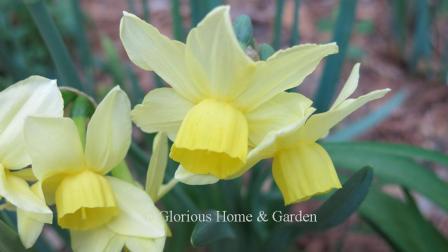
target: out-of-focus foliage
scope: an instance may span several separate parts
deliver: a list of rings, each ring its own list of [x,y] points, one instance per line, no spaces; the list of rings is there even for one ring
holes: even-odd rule
[[[324,204],[316,211],[327,219],[326,225],[305,231],[304,225],[293,225],[289,223],[260,222],[220,224],[169,223],[173,236],[167,240],[166,251],[184,251],[194,246],[208,246],[214,251],[259,251],[266,248],[279,249],[275,244],[288,248],[296,238],[310,231],[323,230],[343,222],[360,205],[358,212],[365,221],[396,249],[405,251],[415,249],[448,251],[447,240],[424,217],[414,202],[413,193],[421,194],[447,213],[448,207],[446,196],[448,185],[425,166],[432,161],[448,168],[448,158],[445,154],[412,146],[362,142],[332,143],[324,144],[345,182],[345,187],[331,196],[315,197]],[[100,51],[94,52],[87,31],[92,28],[88,18],[82,10],[78,0],[62,1],[23,1],[29,4],[39,3],[48,10],[47,14],[38,9],[27,9],[22,1],[7,0],[0,2],[0,59],[0,89],[32,73],[54,78],[61,76],[70,79],[64,72],[76,73],[81,83],[59,83],[63,85],[77,86],[94,97],[101,97],[107,87],[119,84],[130,95],[133,105],[141,101],[144,94],[139,78],[127,61],[122,60],[115,44],[108,36],[101,36]],[[274,211],[291,212],[291,208],[285,207],[280,193],[272,182],[269,162],[260,162],[247,177],[203,186],[178,185],[160,201],[160,206],[177,213],[200,213],[215,210],[257,215],[261,211],[271,215]],[[419,71],[421,62],[429,61],[434,54],[431,25],[439,18],[447,18],[448,1],[436,1],[438,6],[426,0],[390,1],[393,18],[390,26],[398,44],[412,44],[412,50],[403,50],[400,54],[412,70]],[[319,108],[325,110],[331,103],[346,59],[362,57],[365,52],[349,43],[352,33],[371,34],[374,30],[372,20],[357,20],[355,15],[358,0],[341,0],[339,8],[329,17],[319,22],[318,27],[321,31],[331,32],[341,48],[341,53],[327,60],[316,97]],[[259,44],[254,40],[251,19],[246,16],[236,17],[233,25],[242,48],[265,61],[277,49],[282,47],[282,22],[285,1],[276,0],[272,46],[268,44]],[[154,134],[136,137],[125,163],[112,172],[116,176],[129,180],[133,177],[141,183],[145,181]],[[195,26],[212,8],[225,2],[220,0],[192,0],[186,1],[191,11],[191,23],[184,22],[179,0],[171,0],[170,4],[173,26],[172,36],[184,41],[187,28]],[[387,103],[367,116],[330,136],[339,140],[349,140],[373,127],[402,102],[404,96],[399,93]],[[95,104],[85,94],[65,88],[63,92],[67,116],[75,118],[78,123],[86,123]],[[54,65],[67,60],[52,57],[48,42],[43,39],[45,32],[37,28],[41,20],[54,20],[57,29],[49,32],[61,34],[63,44],[58,42],[51,36],[46,38],[60,50],[67,50],[72,65],[68,64],[63,71]],[[6,222],[14,222],[2,211],[0,251],[7,246],[16,246],[17,237]],[[294,0],[294,21],[289,40],[291,45],[300,42],[299,9],[303,1]],[[384,184],[398,185],[407,196],[405,203],[380,191]],[[137,11],[148,21],[151,17],[150,1],[141,0],[144,8]],[[67,233],[53,226],[49,229],[69,247]],[[165,183],[172,178],[177,164],[170,159],[164,179]],[[443,74],[447,77],[448,63],[448,37],[444,37],[445,49]],[[137,1],[127,0],[130,11],[137,9]],[[43,237],[36,245],[37,249],[47,246]],[[367,199],[363,202],[371,182],[374,189],[368,193]],[[158,87],[163,85],[163,81],[156,77]],[[33,12],[41,18],[32,18]],[[20,244],[13,251],[20,251]]]

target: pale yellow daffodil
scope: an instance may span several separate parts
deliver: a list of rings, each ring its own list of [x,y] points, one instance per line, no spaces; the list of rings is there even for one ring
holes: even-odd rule
[[[232,27],[228,6],[221,6],[213,10],[189,33],[185,44],[168,38],[160,33],[156,28],[133,15],[125,12],[120,25],[120,36],[125,49],[130,59],[138,66],[146,70],[153,70],[173,88],[158,88],[148,93],[141,105],[136,106],[132,113],[133,120],[143,131],[151,133],[160,131],[165,132],[174,142],[169,156],[180,164],[188,171],[197,174],[212,175],[219,178],[225,178],[236,172],[246,163],[248,147],[257,145],[263,136],[260,132],[287,124],[297,119],[293,113],[287,113],[289,106],[298,107],[303,100],[299,95],[288,95],[282,91],[298,86],[317,66],[325,56],[336,53],[338,49],[335,43],[319,45],[313,44],[306,44],[279,51],[264,61],[254,61],[248,57],[238,43]],[[278,114],[284,115],[271,117]]]
[[[33,76],[12,85],[0,93],[0,198],[3,197],[7,203],[15,207],[17,214],[18,229],[20,238],[26,248],[31,248],[39,236],[45,223],[52,223],[52,212],[46,205],[38,184],[30,187],[27,181],[35,179],[33,174],[28,166],[31,165],[31,159],[26,149],[23,133],[25,121],[28,116],[36,116],[61,117],[63,114],[63,102],[62,97],[55,80],[51,80],[38,76]],[[39,143],[44,145],[44,142]]]
[[[125,246],[133,251],[148,251],[148,248],[163,248],[165,236],[165,223],[162,216],[149,196],[142,190],[131,184],[106,175],[113,168],[123,161],[131,142],[131,133],[130,104],[128,97],[120,88],[113,88],[98,106],[87,127],[84,147],[73,119],[67,118],[29,117],[25,127],[25,137],[28,149],[32,159],[34,173],[41,182],[48,204],[56,203],[58,223],[61,227],[70,229],[72,236],[72,245],[75,251],[119,251]]]
[[[274,180],[280,189],[284,198],[285,204],[290,204],[305,200],[317,194],[324,193],[333,189],[342,187],[341,185],[331,159],[328,154],[316,141],[326,136],[330,129],[350,114],[368,102],[382,97],[391,90],[387,89],[373,91],[367,94],[354,99],[350,97],[357,88],[359,77],[359,63],[353,69],[351,74],[339,95],[329,111],[312,115],[307,119],[314,109],[310,108],[304,118],[280,130],[272,131],[266,135],[259,145],[254,148],[249,155],[249,161],[246,167],[239,173],[230,176],[230,178],[239,176],[254,164],[263,159],[273,158],[273,165],[272,169]]]

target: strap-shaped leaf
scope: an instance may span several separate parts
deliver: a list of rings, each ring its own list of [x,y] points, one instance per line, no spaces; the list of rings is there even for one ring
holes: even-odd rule
[[[377,190],[372,190],[360,208],[360,215],[369,223],[394,247],[396,251],[448,251],[448,242],[431,223],[424,219],[417,208],[413,204],[401,202]]]
[[[269,251],[285,251],[290,243],[296,236],[309,232],[318,231],[335,226],[341,223],[351,216],[352,213],[356,211],[366,196],[368,192],[373,176],[372,167],[364,167],[356,173],[347,181],[346,181],[341,189],[337,191],[325,202],[321,206],[315,213],[317,217],[317,222],[303,222],[299,224],[290,224],[282,225],[274,231],[267,247]]]
[[[208,210],[205,214],[210,217],[210,221],[202,222],[198,222],[194,228],[191,237],[191,244],[196,247],[207,245],[224,239],[234,239],[236,235],[235,236],[235,232],[229,223],[225,222],[219,222],[218,218],[217,211],[213,210]]]
[[[411,190],[419,192],[446,210],[448,210],[448,202],[446,199],[446,192],[448,192],[448,184],[440,179],[433,173],[413,160],[402,156],[395,155],[381,151],[374,151],[371,149],[361,148],[356,144],[339,144],[333,143],[331,144],[325,143],[324,146],[329,153],[336,167],[353,170],[357,170],[361,167],[366,165],[374,167],[376,175],[385,181],[401,185]]]
[[[17,233],[13,230],[5,223],[1,220],[0,221],[0,251],[9,252],[23,252],[27,251],[23,246],[21,242]]]

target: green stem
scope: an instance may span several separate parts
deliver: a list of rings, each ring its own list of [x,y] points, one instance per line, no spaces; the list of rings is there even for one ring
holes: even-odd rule
[[[162,198],[176,186],[178,182],[177,180],[173,178],[167,183],[161,186],[158,193],[157,199],[156,201],[160,200]]]
[[[45,6],[44,2],[41,0],[23,0],[34,21],[49,51],[54,64],[56,67],[62,84],[83,90],[83,86],[77,72],[74,64],[71,60],[67,49],[60,34],[57,29]]]

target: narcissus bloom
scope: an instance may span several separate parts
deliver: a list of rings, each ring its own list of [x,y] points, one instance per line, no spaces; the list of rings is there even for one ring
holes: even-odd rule
[[[320,45],[306,44],[279,51],[265,61],[254,61],[246,55],[237,40],[232,27],[228,6],[214,8],[188,35],[186,44],[166,38],[154,27],[135,16],[125,12],[120,25],[120,37],[130,59],[141,68],[154,71],[173,88],[158,88],[148,93],[141,105],[136,106],[132,113],[133,121],[145,132],[166,132],[174,142],[170,154],[171,158],[179,162],[187,170],[196,174],[209,174],[220,178],[224,178],[236,172],[246,163],[248,147],[256,145],[265,129],[274,129],[295,120],[294,116],[288,116],[289,106],[298,106],[302,101],[298,95],[290,95],[283,92],[300,84],[306,76],[310,74],[325,56],[336,53],[338,49],[335,43]]]
[[[68,118],[29,117],[26,122],[25,135],[27,146],[33,162],[33,169],[36,176],[41,182],[48,204],[56,203],[58,223],[61,227],[70,229],[72,236],[72,245],[75,251],[119,251],[124,245],[131,250],[140,251],[146,251],[150,248],[158,248],[164,244],[165,230],[163,217],[154,205],[149,196],[142,190],[128,183],[106,175],[113,168],[123,161],[130,145],[131,135],[130,102],[128,97],[118,86],[107,94],[103,101],[99,104],[88,125],[84,147],[73,119]]]
[[[341,185],[331,159],[328,154],[316,141],[324,137],[328,134],[330,129],[350,114],[368,102],[382,97],[391,90],[387,89],[373,91],[367,94],[354,99],[348,97],[357,89],[359,74],[359,63],[353,69],[341,92],[329,111],[322,113],[311,115],[308,120],[307,117],[313,112],[311,107],[303,118],[292,124],[279,130],[267,133],[265,137],[258,146],[253,149],[249,155],[250,160],[245,169],[238,174],[232,176],[238,176],[252,165],[262,159],[273,158],[273,165],[272,169],[274,180],[280,189],[284,198],[285,204],[290,204],[308,199],[314,195],[327,192],[332,189],[341,187]]]
[[[53,117],[61,117],[63,114],[63,102],[62,97],[55,80],[51,80],[38,76],[32,76],[15,84],[0,92],[0,198],[4,198],[8,204],[17,210],[18,226],[19,235],[24,246],[28,248],[34,244],[41,232],[44,224],[52,222],[52,212],[47,206],[38,185],[31,188],[26,180],[35,180],[32,172],[30,168],[26,168],[31,164],[31,159],[25,147],[25,141],[23,135],[23,130],[26,118],[31,115],[35,115]]]

